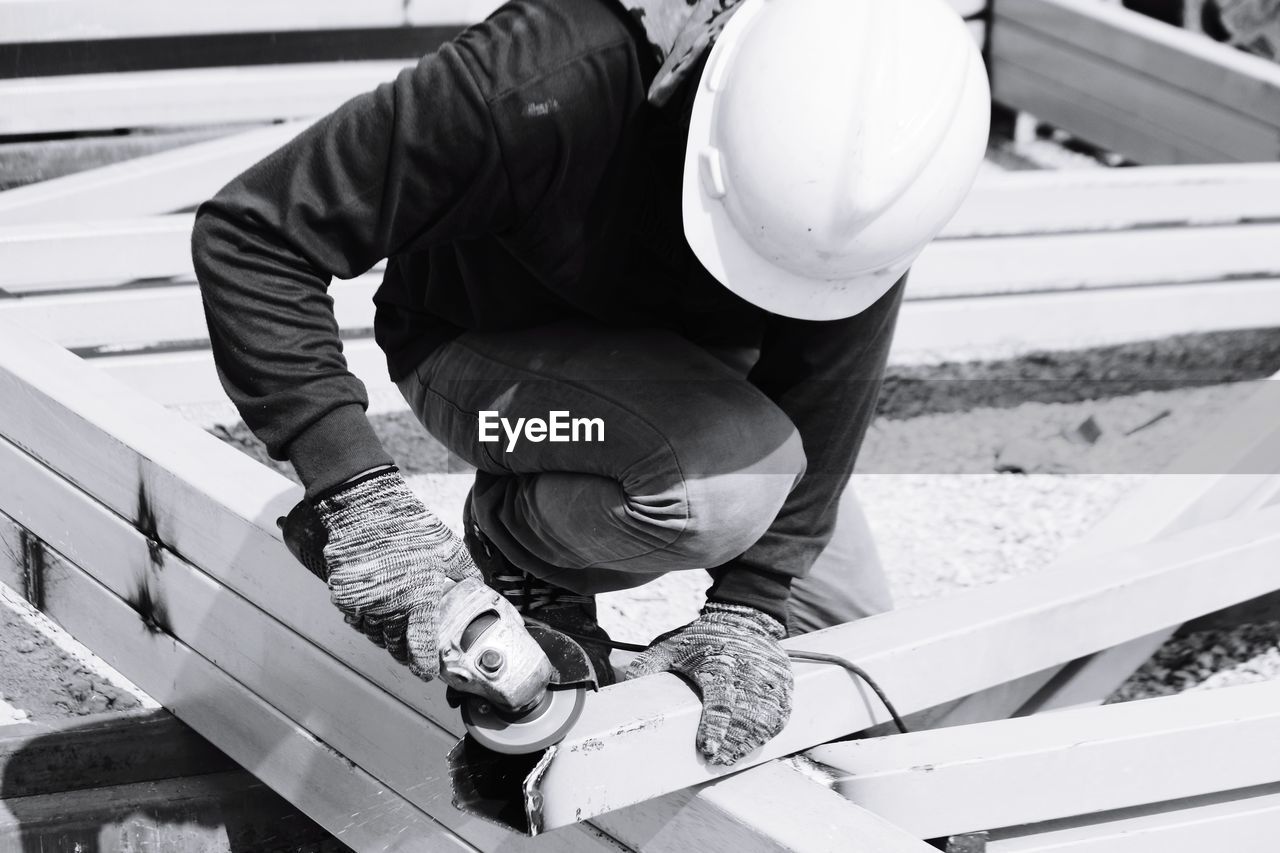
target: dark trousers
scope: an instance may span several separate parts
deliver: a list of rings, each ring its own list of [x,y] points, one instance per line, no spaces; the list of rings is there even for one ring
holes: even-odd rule
[[[398,385],[426,430],[477,470],[472,496],[475,521],[511,562],[539,578],[579,593],[598,593],[637,586],[669,571],[718,566],[743,552],[765,533],[806,467],[798,432],[785,414],[745,378],[754,359],[752,352],[712,352],[666,330],[609,328],[577,321],[513,332],[467,333],[440,347]],[[888,610],[892,603],[866,520],[851,489],[842,498],[834,537],[808,574],[794,583],[788,612],[795,632],[810,631]],[[496,412],[513,426],[519,418],[550,420],[553,412],[566,412],[560,422],[597,418],[604,428],[600,441],[581,423],[576,442],[521,436],[514,443],[500,426],[497,443],[480,441],[482,412]]]

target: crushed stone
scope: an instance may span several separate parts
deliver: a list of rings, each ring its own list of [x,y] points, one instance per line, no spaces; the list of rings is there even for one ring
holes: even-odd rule
[[[12,721],[58,719],[140,707],[141,701],[135,694],[88,667],[23,618],[4,601],[0,601],[0,704],[12,708],[8,715]]]
[[[1109,704],[1196,690],[1206,690],[1270,680],[1280,678],[1280,620],[1195,632],[1169,641],[1107,700]]]

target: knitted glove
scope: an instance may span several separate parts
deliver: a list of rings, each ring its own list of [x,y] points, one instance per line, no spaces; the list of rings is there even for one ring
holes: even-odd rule
[[[346,621],[407,665],[416,676],[429,681],[437,675],[439,663],[437,646],[438,606],[447,579],[457,580],[480,575],[462,540],[427,509],[394,468],[362,477],[317,500],[315,508],[329,536],[323,550],[332,602],[345,614]]]
[[[626,677],[630,679],[665,671],[673,672],[693,682],[701,693],[703,709],[697,736],[697,749],[713,764],[729,765],[764,744],[783,728],[790,716],[794,681],[789,659],[778,642],[786,635],[783,626],[771,616],[746,606],[708,602],[695,622],[659,637],[652,646],[632,662]]]

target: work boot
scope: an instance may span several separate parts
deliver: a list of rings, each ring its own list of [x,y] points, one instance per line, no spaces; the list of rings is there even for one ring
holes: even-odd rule
[[[577,594],[535,577],[510,563],[501,552],[483,533],[474,520],[471,495],[469,493],[463,509],[464,541],[486,584],[507,599],[527,620],[539,622],[570,637],[583,648],[596,673],[597,686],[602,687],[615,683],[616,677],[610,662],[610,637],[598,623],[594,596]]]

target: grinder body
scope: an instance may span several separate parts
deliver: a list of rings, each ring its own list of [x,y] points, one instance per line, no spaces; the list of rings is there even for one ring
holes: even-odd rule
[[[596,676],[589,659],[575,640],[533,619],[527,622],[509,601],[475,577],[457,582],[449,581],[439,603],[437,637],[440,679],[449,687],[446,696],[452,706],[459,707],[469,735],[486,748],[509,755],[535,752],[559,741],[581,712],[586,688],[596,688]],[[278,521],[287,549],[312,573],[327,582],[329,571],[322,552],[328,535],[313,506],[304,500]]]

